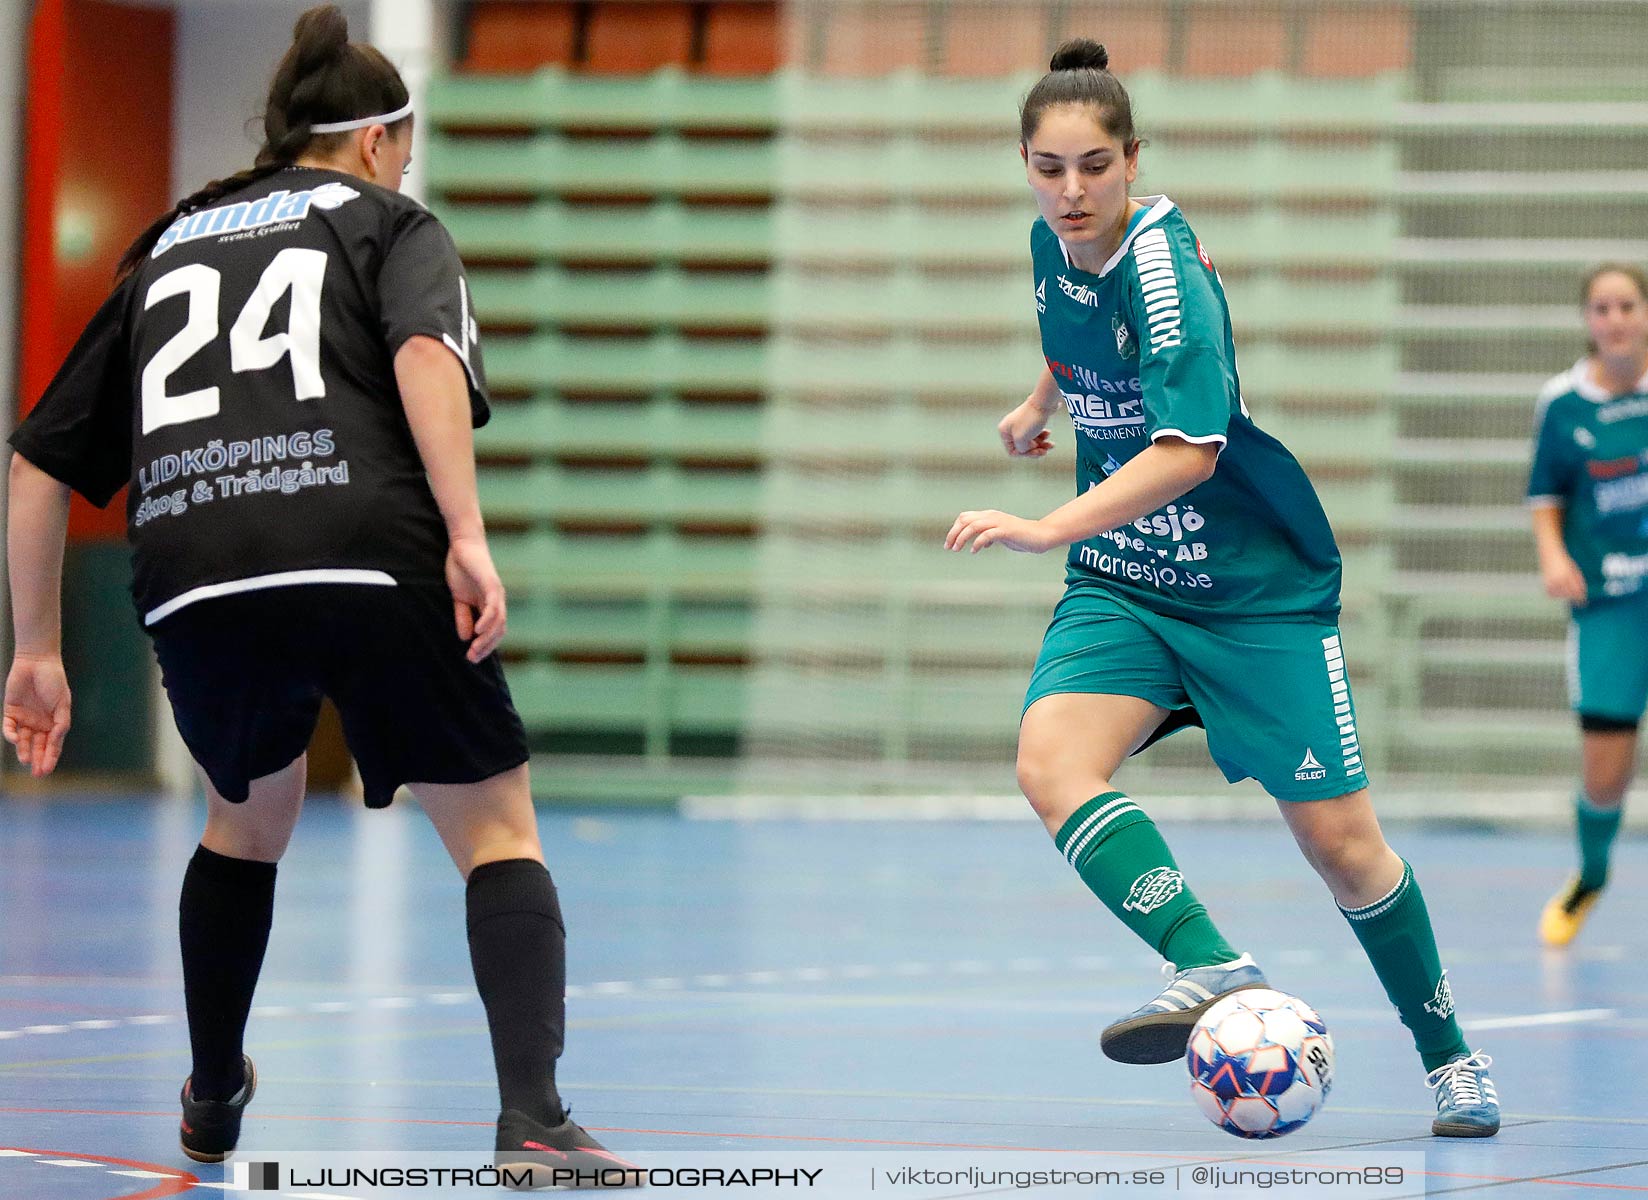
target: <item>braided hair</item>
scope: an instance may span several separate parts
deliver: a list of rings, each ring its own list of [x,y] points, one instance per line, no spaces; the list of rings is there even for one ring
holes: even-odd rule
[[[174,221],[291,165],[308,151],[325,155],[340,149],[349,139],[350,133],[313,134],[313,124],[353,120],[370,114],[395,112],[406,104],[409,93],[396,68],[374,46],[349,42],[347,18],[334,4],[323,4],[303,12],[294,26],[292,44],[275,69],[263,116],[264,139],[252,166],[209,183],[182,199],[168,212],[160,216],[131,243],[118,263],[117,278],[124,278],[139,265]],[[394,124],[397,129],[412,118],[407,117]]]

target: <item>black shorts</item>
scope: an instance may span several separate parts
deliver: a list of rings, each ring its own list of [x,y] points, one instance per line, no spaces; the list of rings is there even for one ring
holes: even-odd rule
[[[245,801],[251,781],[282,769],[306,751],[325,696],[339,709],[346,741],[362,775],[367,807],[387,807],[397,787],[410,782],[457,784],[477,782],[519,765],[529,758],[524,729],[513,704],[496,654],[471,665],[456,631],[451,596],[443,585],[380,586],[317,584],[273,588],[194,602],[150,628],[167,694],[182,738],[219,793],[232,802]]]

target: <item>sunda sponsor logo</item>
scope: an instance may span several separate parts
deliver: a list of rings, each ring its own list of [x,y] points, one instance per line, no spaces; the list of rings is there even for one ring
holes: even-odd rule
[[[340,182],[332,181],[314,188],[297,191],[277,190],[260,199],[198,210],[180,217],[162,233],[150,256],[156,259],[176,244],[266,228],[288,222],[302,222],[312,209],[332,210],[360,196],[360,192]]]
[[[1098,294],[1092,287],[1072,281],[1067,276],[1059,275],[1058,280],[1060,290],[1072,299],[1088,307],[1098,307],[1100,302]]]

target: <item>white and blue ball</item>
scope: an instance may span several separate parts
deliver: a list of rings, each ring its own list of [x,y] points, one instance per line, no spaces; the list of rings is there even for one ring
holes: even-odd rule
[[[1192,1030],[1186,1055],[1194,1101],[1208,1119],[1231,1134],[1248,1139],[1279,1137],[1300,1128],[1319,1110],[1331,1090],[1334,1068],[1334,1043],[1317,1011],[1297,998],[1271,989],[1257,988],[1230,993],[1209,1009]]]

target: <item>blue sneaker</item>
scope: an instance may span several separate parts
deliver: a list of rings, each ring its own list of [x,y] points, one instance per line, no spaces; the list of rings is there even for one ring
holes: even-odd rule
[[[1170,1062],[1185,1055],[1191,1031],[1199,1019],[1220,997],[1235,991],[1269,986],[1249,953],[1231,962],[1176,971],[1172,963],[1165,964],[1162,973],[1170,979],[1168,986],[1152,1001],[1105,1028],[1100,1037],[1101,1050],[1111,1059],[1124,1063],[1151,1064]]]
[[[1427,1086],[1435,1091],[1437,1110],[1432,1126],[1432,1135],[1446,1137],[1485,1137],[1494,1135],[1500,1128],[1500,1109],[1495,1088],[1487,1070],[1493,1059],[1479,1050],[1470,1055],[1460,1054],[1427,1075]]]

